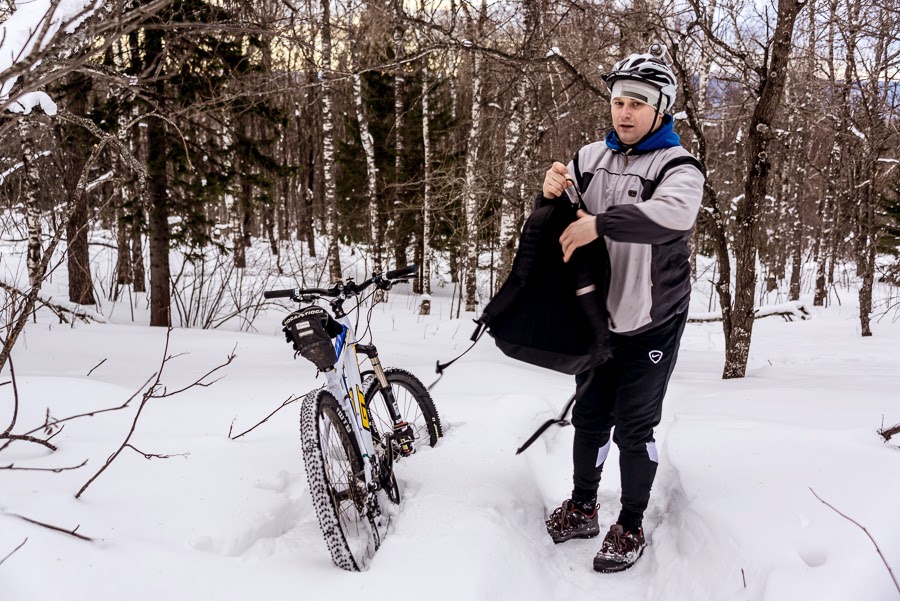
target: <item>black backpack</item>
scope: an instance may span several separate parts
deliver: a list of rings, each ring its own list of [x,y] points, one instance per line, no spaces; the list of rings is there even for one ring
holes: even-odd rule
[[[569,263],[564,263],[559,239],[566,227],[576,219],[576,208],[562,198],[535,210],[525,222],[509,276],[484,310],[472,339],[477,339],[486,327],[500,350],[509,357],[531,364],[568,374],[577,374],[601,363],[610,357],[608,315],[605,302],[610,279],[610,264],[606,245],[602,237],[590,244],[576,250]]]

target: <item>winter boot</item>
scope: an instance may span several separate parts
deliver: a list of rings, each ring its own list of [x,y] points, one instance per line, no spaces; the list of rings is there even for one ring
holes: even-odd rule
[[[625,532],[621,524],[614,524],[610,529],[603,542],[601,549],[594,558],[593,562],[594,570],[605,573],[620,572],[632,566],[638,559],[646,546],[642,528],[638,528],[636,532]]]
[[[553,540],[556,544],[575,538],[593,538],[599,534],[598,514],[598,506],[594,503],[593,510],[589,515],[570,500],[566,500],[561,507],[556,508],[545,522],[547,530]]]

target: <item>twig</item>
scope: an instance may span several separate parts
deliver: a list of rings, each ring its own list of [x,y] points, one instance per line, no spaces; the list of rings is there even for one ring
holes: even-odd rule
[[[1,565],[22,547],[27,542],[28,538],[26,537],[19,545],[8,554],[0,560],[0,565]]]
[[[104,358],[102,361],[95,366],[87,373],[86,377],[89,377],[93,372],[95,370],[105,363],[108,359],[109,358]]]
[[[878,431],[878,434],[884,438],[885,442],[889,441],[894,434],[900,434],[900,423],[892,427],[887,429],[883,428]]]
[[[76,494],[74,498],[79,498],[96,479],[101,475],[122,452],[126,447],[130,447],[137,452],[149,459],[147,455],[130,445],[130,441],[135,431],[138,422],[144,408],[151,399],[168,397],[188,389],[194,386],[206,386],[210,384],[201,382],[206,377],[230,364],[236,356],[234,351],[227,357],[226,361],[203,375],[190,385],[171,393],[166,393],[160,382],[167,363],[172,358],[168,353],[172,329],[171,325],[167,330],[161,363],[152,383],[143,394],[137,411],[133,419],[130,429],[121,445],[112,453],[101,468],[86,482]]]
[[[86,541],[93,541],[94,539],[77,533],[78,526],[71,530],[67,530],[63,528],[42,522],[14,513],[7,513],[7,514],[21,519],[27,522],[69,535]]]
[[[17,467],[13,464],[6,466],[0,466],[0,470],[34,471],[46,471],[56,473],[78,469],[86,465],[88,461],[87,459],[79,465],[70,467],[54,468],[39,468]]]
[[[145,458],[149,460],[154,458],[165,459],[176,457],[187,457],[190,453],[182,453],[169,455],[161,454],[156,454],[146,453],[138,449],[129,443],[124,446],[130,448]]]
[[[51,450],[52,451],[56,451],[57,447],[47,441],[28,435],[17,435],[8,434],[4,435],[0,435],[0,439],[4,439],[9,441],[0,448],[0,452],[4,449],[13,441],[17,440],[29,442],[42,445]]]
[[[139,389],[120,406],[97,410],[80,414],[73,415],[62,419],[54,419],[50,421],[49,412],[44,424],[26,433],[27,434],[32,434],[37,431],[46,428],[55,426],[64,422],[84,417],[92,417],[97,414],[121,410],[128,407],[130,403],[150,382],[157,374],[152,374]]]
[[[10,356],[9,362],[10,374],[10,379],[13,389],[14,404],[12,417],[10,423],[6,429],[0,436],[5,437],[9,435],[16,423],[19,404],[19,398],[16,378],[15,373],[14,364]]]
[[[824,500],[810,487],[809,489],[816,498],[821,502],[843,517],[857,526],[867,535],[873,544],[887,569],[897,589],[898,593],[900,593],[900,585],[891,568],[878,545],[872,536],[866,528],[853,519],[846,515]]]
[[[259,422],[247,430],[235,436],[232,436],[233,421],[229,431],[228,435],[231,440],[235,440],[247,434],[264,423],[276,413],[286,406],[300,399],[301,397],[292,395],[287,399],[277,408]]]
[[[70,323],[64,314],[69,314],[85,323],[96,322],[102,322],[96,316],[54,303],[38,295],[35,298],[35,304],[38,304],[50,310],[61,322],[66,324]],[[20,290],[3,282],[0,282],[0,288],[4,289],[11,294],[17,295],[22,297],[26,297],[30,294]]]

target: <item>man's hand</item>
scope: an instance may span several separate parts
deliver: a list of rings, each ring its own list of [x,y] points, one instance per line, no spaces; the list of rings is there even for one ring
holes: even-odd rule
[[[580,247],[589,244],[598,238],[596,227],[596,216],[590,214],[580,209],[577,212],[578,219],[569,225],[562,235],[560,241],[564,255],[564,262],[568,262],[575,250]]]
[[[566,166],[559,162],[554,162],[551,167],[546,173],[545,179],[543,185],[543,196],[548,199],[558,197],[563,194],[564,190],[573,184],[571,180],[566,177],[570,177]]]

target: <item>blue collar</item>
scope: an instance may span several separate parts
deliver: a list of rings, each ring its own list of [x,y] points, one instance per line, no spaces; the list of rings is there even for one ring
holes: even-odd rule
[[[678,146],[680,145],[680,137],[674,130],[674,120],[671,114],[664,114],[661,127],[652,134],[649,138],[645,139],[635,146],[629,146],[620,142],[614,129],[610,130],[606,137],[605,142],[610,149],[617,152],[624,152],[629,151],[633,154],[641,154],[657,150]]]

